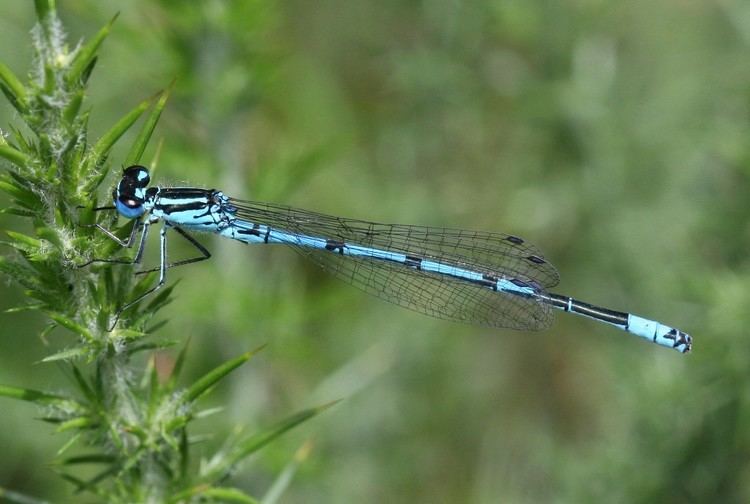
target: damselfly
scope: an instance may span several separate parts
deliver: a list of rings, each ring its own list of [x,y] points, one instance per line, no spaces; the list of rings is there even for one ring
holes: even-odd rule
[[[149,187],[149,171],[144,166],[131,166],[125,170],[113,193],[114,207],[121,215],[135,221],[130,237],[123,241],[101,225],[95,226],[124,247],[132,247],[140,231],[140,242],[132,263],[140,263],[150,226],[161,221],[159,279],[155,286],[117,311],[112,328],[122,313],[164,285],[167,268],[208,259],[211,253],[185,231],[211,232],[249,244],[281,244],[289,246],[337,277],[369,293],[393,303],[435,317],[474,324],[523,330],[541,330],[550,326],[553,309],[581,315],[610,325],[663,346],[687,353],[691,350],[692,338],[682,331],[642,317],[585,303],[571,297],[548,292],[559,280],[558,273],[534,246],[514,235],[396,224],[383,224],[337,217],[275,204],[244,201],[225,196],[221,191],[184,187]],[[167,230],[173,230],[184,237],[200,252],[200,256],[170,264],[167,257]]]

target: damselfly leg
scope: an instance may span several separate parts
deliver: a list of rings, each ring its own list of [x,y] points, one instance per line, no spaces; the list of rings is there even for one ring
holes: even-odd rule
[[[134,272],[138,275],[159,271],[159,278],[156,285],[121,307],[115,312],[113,320],[107,330],[112,331],[116,325],[122,313],[158,290],[164,285],[166,278],[166,269],[202,261],[211,257],[210,252],[196,240],[178,227],[165,223],[160,230],[160,259],[158,267]],[[141,264],[151,223],[147,219],[144,223],[138,218],[134,222],[131,232],[126,240],[119,238],[114,232],[99,224],[91,225],[123,248],[133,248],[139,229],[141,234],[136,255],[131,259],[92,259],[78,266],[80,268],[97,263],[132,265],[137,265]],[[167,240],[166,233],[168,229],[173,229],[199,251],[201,255],[171,263],[167,262]],[[100,209],[111,209],[114,207],[104,207]]]

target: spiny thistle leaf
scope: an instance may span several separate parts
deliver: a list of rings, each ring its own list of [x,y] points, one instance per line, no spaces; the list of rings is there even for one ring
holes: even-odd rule
[[[35,0],[35,7],[38,19],[43,22],[48,17],[50,13],[54,13],[55,9],[55,0]]]
[[[237,488],[223,487],[212,487],[198,495],[208,498],[214,499],[220,502],[236,503],[243,504],[260,504],[258,501]]]
[[[87,68],[92,63],[101,44],[110,32],[112,26],[119,15],[119,12],[86,44],[80,48],[75,57],[71,63],[70,68],[66,76],[67,81],[72,84],[87,80],[81,78]]]
[[[138,119],[148,108],[152,100],[148,99],[143,101],[119,120],[113,127],[102,136],[92,149],[95,155],[93,162],[93,166],[99,166],[101,165],[111,149],[117,141]]]
[[[66,452],[80,440],[82,436],[81,431],[75,434],[65,443],[57,450],[56,456],[60,456]]]
[[[71,125],[76,119],[80,110],[85,94],[83,90],[79,90],[75,92],[68,105],[64,111],[63,116],[64,120]]]
[[[17,166],[22,169],[29,165],[29,156],[21,152],[6,144],[0,144],[0,157],[4,158]]]
[[[142,127],[129,152],[125,158],[125,166],[135,165],[139,163],[148,143],[159,120],[162,112],[166,104],[175,82],[174,80],[168,88],[161,93],[157,102],[146,119]]]
[[[92,333],[86,328],[82,326],[75,321],[71,319],[60,314],[51,314],[50,316],[56,323],[65,328],[76,334],[80,335],[84,340],[89,341],[94,341],[94,337]]]
[[[107,454],[94,453],[92,454],[80,455],[67,458],[60,462],[61,465],[95,464],[107,464],[115,462],[117,460],[115,456]]]
[[[230,458],[232,465],[233,465],[255,452],[277,437],[303,422],[324,411],[340,401],[335,401],[316,407],[307,409],[297,413],[277,423],[269,428],[255,434],[243,441],[239,443]]]
[[[71,349],[65,350],[48,356],[43,359],[39,362],[46,363],[63,360],[67,361],[72,360],[76,358],[83,357],[87,356],[90,352],[89,348],[83,347],[76,347]]]
[[[306,460],[309,456],[313,445],[312,441],[306,440],[295,453],[292,460],[287,464],[267,491],[261,500],[261,504],[276,504],[279,500],[290,484],[295,474],[299,468]]]
[[[289,430],[306,421],[339,402],[334,401],[321,406],[307,409],[290,416],[283,420],[235,444],[229,453],[220,458],[218,462],[203,476],[206,481],[216,481],[226,476],[231,469],[244,459],[257,451]]]
[[[0,385],[0,396],[31,402],[41,405],[62,404],[67,403],[72,404],[76,402],[72,399],[64,396],[24,388]]]
[[[23,85],[15,75],[7,66],[0,62],[0,79],[6,87],[6,97],[10,94],[9,101],[16,104],[22,108],[18,112],[24,112],[26,107],[26,91]]]
[[[10,195],[14,198],[14,203],[25,208],[33,211],[36,213],[41,207],[41,202],[35,194],[23,187],[19,187],[19,185],[9,181],[6,177],[5,181],[0,176],[0,189]]]
[[[95,427],[99,424],[96,420],[88,416],[81,416],[64,422],[55,430],[58,432],[64,432],[73,429],[79,430],[84,429],[90,429]]]
[[[32,217],[36,217],[37,215],[36,213],[28,210],[17,208],[12,208],[8,208],[0,209],[0,213],[3,214],[15,215],[15,216],[28,218]]]
[[[44,226],[40,226],[35,229],[36,233],[38,237],[51,243],[57,248],[62,249],[64,246],[58,231],[52,228]]]
[[[78,367],[71,363],[71,367],[74,378],[80,390],[84,396],[90,403],[94,403],[98,402],[98,398],[93,390],[90,386]]]
[[[215,368],[196,381],[193,385],[189,387],[185,393],[184,400],[189,404],[205,393],[216,383],[235,369],[246,362],[254,355],[263,349],[266,346],[264,345],[252,351],[247,352],[235,358],[230,360]]]
[[[171,391],[174,389],[177,380],[183,368],[185,359],[190,342],[190,339],[188,338],[179,353],[176,359],[172,370],[171,375],[166,385],[167,389]]]
[[[167,502],[175,504],[185,502],[194,497],[200,497],[209,498],[221,502],[225,502],[247,504],[259,504],[259,502],[238,489],[225,487],[215,487],[207,485],[196,485],[172,496]]]
[[[18,244],[24,245],[30,249],[39,249],[43,243],[37,239],[27,235],[18,232],[7,230],[6,234],[14,240]]]

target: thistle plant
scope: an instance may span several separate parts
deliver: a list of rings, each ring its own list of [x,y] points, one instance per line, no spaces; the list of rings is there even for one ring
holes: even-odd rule
[[[181,387],[177,382],[188,352],[182,347],[170,376],[160,377],[150,353],[171,345],[153,335],[162,324],[153,322],[154,317],[170,300],[170,286],[126,311],[112,331],[110,325],[119,307],[149,289],[155,282],[154,272],[136,276],[136,267],[96,262],[99,258],[122,257],[121,247],[92,226],[100,223],[124,239],[131,232],[133,221],[118,226],[115,212],[98,211],[98,195],[113,166],[140,164],[168,98],[169,88],[137,104],[96,141],[89,140],[87,125],[90,111],[84,105],[87,85],[96,65],[98,51],[111,29],[115,18],[86,42],[69,49],[53,0],[34,0],[38,21],[32,32],[34,60],[26,83],[0,62],[0,88],[24,125],[8,125],[8,132],[0,136],[0,155],[7,169],[0,175],[0,189],[10,197],[11,205],[2,212],[16,217],[23,232],[7,231],[6,254],[0,257],[0,272],[24,289],[28,301],[13,310],[35,310],[49,319],[43,337],[54,332],[65,338],[65,350],[40,358],[44,362],[57,362],[72,375],[70,390],[49,392],[0,385],[0,395],[38,404],[44,420],[55,425],[58,432],[66,436],[58,460],[61,476],[73,485],[73,492],[87,494],[106,502],[191,502],[196,501],[257,502],[240,490],[223,485],[238,463],[283,433],[321,411],[326,406],[304,410],[256,434],[234,439],[225,448],[198,463],[192,455],[194,443],[187,431],[191,421],[202,416],[197,403],[218,382],[257,353],[252,350],[220,365],[189,385]],[[111,162],[112,148],[141,121],[124,158]],[[75,474],[80,464],[96,464],[100,470],[93,478],[85,479]],[[17,502],[41,502],[34,498],[0,488],[0,495]]]

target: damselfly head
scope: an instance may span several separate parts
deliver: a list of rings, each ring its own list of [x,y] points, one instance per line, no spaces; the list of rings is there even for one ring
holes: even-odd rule
[[[146,196],[146,188],[150,182],[150,177],[147,168],[137,165],[128,167],[124,170],[122,178],[113,192],[113,198],[116,208],[120,214],[128,218],[135,218],[141,216],[145,211],[144,204]]]
[[[134,165],[125,169],[123,173],[123,180],[128,179],[133,183],[135,187],[144,188],[150,183],[150,176],[147,168],[143,166],[138,165]]]

